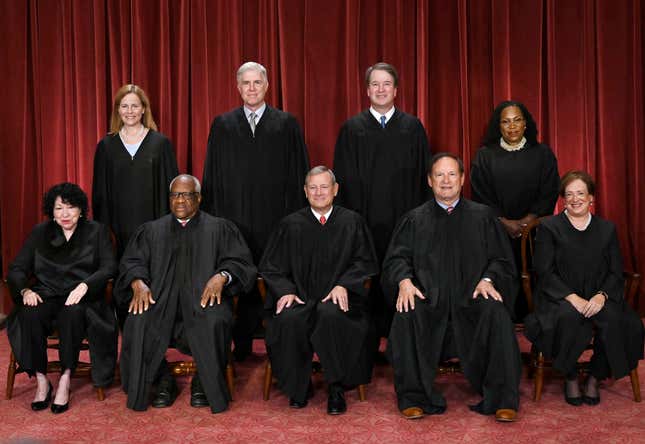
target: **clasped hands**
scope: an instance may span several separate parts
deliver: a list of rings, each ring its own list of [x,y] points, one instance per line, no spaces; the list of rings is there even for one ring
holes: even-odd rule
[[[81,282],[70,292],[65,302],[65,305],[73,305],[78,304],[88,291],[88,287],[86,283]],[[27,306],[36,306],[43,301],[39,294],[30,289],[26,289],[23,293],[23,304]]]
[[[407,312],[415,309],[415,297],[425,300],[426,298],[417,287],[416,288],[410,279],[406,278],[399,283],[399,291],[396,303],[396,310],[399,312]],[[486,299],[491,298],[502,303],[503,299],[501,295],[490,282],[483,279],[480,280],[473,293],[472,297],[474,300],[477,296],[481,296]]]
[[[345,312],[349,311],[348,302],[348,294],[346,288],[345,288],[337,284],[321,302],[324,303],[331,300],[334,304],[338,305],[339,309]],[[281,297],[276,304],[276,315],[280,314],[285,308],[290,308],[295,303],[301,305],[306,303],[294,294],[288,294]]]
[[[536,219],[536,216],[532,214],[528,214],[521,219],[517,220],[512,219],[508,219],[504,217],[500,217],[499,219],[502,224],[511,238],[520,238],[523,230],[532,220]]]
[[[152,295],[150,288],[140,279],[136,279],[130,284],[133,291],[133,296],[128,308],[128,312],[135,315],[140,314],[148,310],[150,306],[156,303]],[[221,305],[222,293],[223,289],[227,281],[227,277],[217,273],[207,282],[201,296],[200,303],[200,307],[212,306],[216,303]]]
[[[596,294],[589,300],[587,300],[574,293],[573,293],[565,297],[565,298],[578,312],[586,318],[590,318],[599,312],[603,308],[606,301],[606,297],[601,293]]]

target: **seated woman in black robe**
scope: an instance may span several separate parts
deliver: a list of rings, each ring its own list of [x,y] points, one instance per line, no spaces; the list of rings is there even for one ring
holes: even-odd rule
[[[615,225],[590,213],[594,198],[595,184],[587,172],[571,171],[563,176],[559,193],[564,199],[565,210],[560,214],[546,218],[539,227],[536,237],[534,263],[537,279],[535,298],[536,309],[526,320],[526,336],[549,358],[553,358],[553,367],[566,376],[564,397],[569,404],[577,406],[583,404],[596,405],[600,401],[598,382],[608,377],[622,378],[638,365],[638,360],[643,358],[643,324],[636,314],[624,301],[623,267]],[[581,392],[576,368],[577,360],[593,338],[593,355],[590,362],[589,375]]]
[[[31,406],[34,411],[47,409],[52,399],[53,386],[47,378],[47,337],[56,328],[60,342],[59,352],[62,373],[51,409],[55,414],[67,411],[69,404],[70,379],[78,363],[81,343],[86,336],[89,340],[92,365],[92,377],[95,387],[105,387],[113,381],[117,352],[117,338],[116,319],[105,303],[104,293],[108,280],[115,275],[117,267],[109,232],[104,225],[87,219],[88,198],[77,184],[61,183],[50,188],[44,196],[43,211],[51,219],[35,226],[18,255],[9,267],[8,281],[16,307],[8,319],[8,337],[20,369],[37,378],[37,389]]]
[[[533,219],[552,214],[557,200],[559,178],[556,159],[549,145],[537,142],[537,125],[530,113],[522,103],[513,101],[504,101],[496,107],[490,120],[483,143],[471,165],[471,175],[472,197],[474,201],[488,205],[493,209],[512,241],[516,264],[521,264],[520,247],[520,239],[523,228]],[[516,298],[515,315],[516,320],[521,320],[527,313],[527,306],[525,297]]]

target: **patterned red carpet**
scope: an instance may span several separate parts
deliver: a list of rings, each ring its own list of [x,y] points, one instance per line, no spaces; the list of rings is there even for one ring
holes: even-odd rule
[[[163,443],[168,442],[313,443],[349,442],[412,443],[438,442],[485,443],[492,442],[569,443],[586,442],[645,443],[645,403],[633,403],[629,378],[603,384],[601,392],[602,402],[596,407],[572,407],[563,402],[561,378],[547,376],[542,400],[538,403],[531,401],[532,381],[524,378],[521,387],[522,401],[518,423],[497,424],[492,417],[484,417],[469,411],[467,405],[477,402],[479,398],[460,375],[443,376],[437,382],[449,402],[446,414],[412,421],[403,419],[396,409],[391,367],[383,364],[376,367],[372,383],[367,388],[367,402],[359,402],[356,391],[347,392],[348,414],[330,418],[326,413],[326,391],[320,375],[314,378],[315,395],[307,408],[297,411],[288,408],[288,400],[274,388],[268,402],[263,401],[261,394],[265,357],[264,344],[256,340],[253,358],[236,365],[235,400],[227,412],[213,416],[208,409],[194,409],[189,406],[189,379],[178,378],[182,392],[172,407],[165,409],[150,409],[146,412],[133,412],[125,408],[125,396],[118,386],[107,390],[105,401],[99,402],[90,384],[83,378],[73,379],[70,411],[56,417],[48,410],[36,413],[29,410],[36,384],[23,374],[17,376],[12,400],[0,400],[0,442],[58,442]],[[9,350],[6,333],[0,334],[0,387],[5,388]],[[640,363],[640,383],[645,386],[645,365]]]

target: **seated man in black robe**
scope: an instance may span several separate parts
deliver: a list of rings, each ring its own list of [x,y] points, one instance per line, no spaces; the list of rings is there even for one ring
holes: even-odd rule
[[[209,406],[214,414],[226,410],[231,397],[225,381],[225,372],[231,340],[231,330],[233,319],[233,294],[247,290],[253,285],[256,275],[250,252],[242,236],[233,223],[198,211],[201,198],[199,181],[191,175],[180,175],[171,182],[169,198],[171,214],[142,225],[132,237],[121,261],[119,278],[116,284],[116,296],[121,304],[128,304],[129,315],[124,326],[121,356],[121,377],[124,390],[128,393],[127,406],[135,410],[145,410],[149,403],[149,393],[153,382],[158,385],[152,403],[153,407],[166,407],[172,404],[177,394],[177,386],[169,371],[164,355],[168,346],[174,346],[183,352],[192,354],[199,372],[191,381],[191,405],[195,407]]]
[[[319,357],[329,389],[328,414],[340,414],[346,411],[344,388],[368,383],[371,375],[371,357],[367,343],[369,324],[366,314],[367,291],[363,283],[378,272],[372,239],[364,219],[354,212],[332,204],[339,187],[332,171],[322,165],[312,169],[306,176],[304,190],[310,205],[284,218],[270,239],[259,268],[268,288],[268,294],[265,306],[272,314],[267,326],[266,343],[274,374],[280,388],[290,397],[290,407],[303,409],[312,393],[311,383],[312,359],[314,350]]]
[[[514,421],[517,415],[521,369],[520,354],[511,317],[516,282],[512,252],[504,230],[489,207],[459,197],[464,181],[463,162],[450,153],[439,153],[430,162],[428,181],[435,198],[404,215],[396,228],[383,264],[382,283],[396,310],[390,333],[387,352],[394,368],[394,379],[399,409],[407,419],[419,418],[425,414],[444,413],[446,401],[433,385],[440,360],[459,357],[464,375],[484,400],[470,408],[482,414],[495,414],[498,421]]]

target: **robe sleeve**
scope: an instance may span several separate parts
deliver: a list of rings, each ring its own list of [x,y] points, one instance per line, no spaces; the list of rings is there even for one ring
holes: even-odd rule
[[[285,214],[289,214],[303,207],[306,203],[305,196],[303,190],[306,175],[309,169],[309,161],[307,149],[304,141],[301,129],[297,121],[294,117],[290,116],[288,120],[288,142],[289,146],[288,153],[288,165],[289,176],[286,183],[285,196]]]
[[[334,172],[340,185],[340,189],[337,200],[340,205],[363,214],[365,213],[362,203],[364,200],[358,165],[358,149],[349,124],[345,123],[341,129],[338,136],[335,147],[333,167]]]
[[[540,289],[542,294],[554,301],[561,300],[574,292],[560,277],[556,268],[556,241],[551,231],[543,224],[537,227],[535,242],[535,252],[533,258],[533,264]]]
[[[420,121],[417,118],[416,138],[415,139],[419,159],[416,165],[418,169],[417,176],[419,178],[417,198],[414,201],[420,204],[427,201],[432,194],[427,182],[427,172],[431,151],[425,129]]]
[[[559,191],[560,181],[556,158],[551,149],[544,144],[544,158],[542,164],[540,180],[540,186],[539,197],[530,207],[529,212],[539,217],[553,214]]]
[[[88,296],[95,298],[99,298],[103,297],[103,292],[108,281],[116,275],[117,265],[115,255],[108,228],[101,223],[97,233],[98,238],[96,244],[99,257],[98,269],[83,281],[88,287]]]
[[[596,292],[603,291],[614,301],[620,303],[624,298],[624,292],[623,263],[616,231],[615,226],[612,226],[612,231],[610,237],[610,241],[606,251],[606,260],[609,267],[607,275]]]
[[[495,190],[491,180],[493,180],[492,173],[488,167],[486,160],[486,156],[481,152],[486,148],[482,146],[477,153],[471,165],[471,171],[470,175],[472,192],[472,200],[486,205],[493,209],[497,217],[504,216],[498,204],[495,194]]]
[[[363,220],[357,225],[355,234],[353,237],[351,246],[353,253],[351,262],[339,278],[337,284],[344,287],[353,294],[359,295],[363,297],[367,297],[368,291],[364,285],[365,281],[378,273],[378,265],[374,245],[368,228]]]
[[[265,308],[270,310],[274,309],[280,297],[289,294],[297,294],[297,287],[293,279],[290,254],[293,254],[290,247],[288,232],[288,227],[282,222],[269,239],[259,266],[259,271],[261,276],[265,281],[267,292],[265,303]],[[302,298],[302,295],[297,295]]]
[[[40,231],[38,225],[32,231],[26,240],[18,254],[14,260],[9,266],[8,270],[7,279],[12,298],[16,304],[21,305],[22,301],[21,290],[27,287],[29,280],[33,276],[35,254],[38,244],[39,233]]]
[[[221,148],[219,145],[224,142],[222,140],[225,136],[221,130],[220,117],[216,117],[212,122],[208,137],[206,159],[205,158],[201,195],[202,193],[202,201],[201,206],[202,210],[212,215],[217,215],[217,209],[216,198],[217,194],[216,185],[219,175],[217,172],[218,162],[216,161],[218,152]]]
[[[486,242],[486,250],[488,254],[488,263],[484,272],[480,278],[487,277],[493,280],[494,285],[497,291],[502,295],[505,306],[509,309],[510,313],[514,313],[514,309],[518,286],[517,270],[509,238],[501,224],[495,217],[492,210],[489,209],[490,215],[486,220],[485,230]]]
[[[218,248],[223,252],[219,259],[217,266],[217,272],[225,271],[231,274],[232,280],[226,291],[232,294],[248,293],[254,284],[257,274],[257,270],[253,263],[251,253],[241,233],[233,223],[229,221],[225,221],[224,227],[218,239]]]
[[[159,196],[157,196],[158,208],[156,208],[156,213],[154,220],[170,212],[168,196],[170,183],[178,174],[178,168],[172,144],[168,138],[164,137],[160,151],[161,151],[160,167],[158,188],[159,192]]]
[[[114,296],[116,301],[119,306],[127,306],[130,302],[132,298],[132,291],[130,285],[135,279],[141,279],[149,286],[151,281],[150,276],[150,263],[151,241],[148,237],[148,224],[142,224],[136,231],[131,238],[120,261],[119,270],[119,275],[114,288]],[[154,293],[151,297],[155,298]]]
[[[398,296],[398,285],[403,279],[410,278],[417,286],[414,270],[413,258],[414,254],[414,234],[415,230],[414,221],[408,216],[404,216],[398,224],[394,231],[382,265],[381,282],[385,295],[393,306]]]
[[[108,176],[108,162],[105,143],[102,139],[97,145],[94,158],[93,178],[92,189],[92,209],[93,219],[106,225],[111,227],[111,222],[109,202],[110,190]]]

